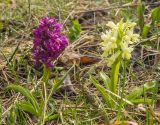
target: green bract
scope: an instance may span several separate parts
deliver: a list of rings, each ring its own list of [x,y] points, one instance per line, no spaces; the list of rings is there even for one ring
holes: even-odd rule
[[[110,21],[106,24],[109,28],[110,29],[105,32],[106,33],[102,33],[101,37],[103,41],[101,42],[102,48],[104,51],[102,55],[107,60],[107,64],[110,68],[112,65],[119,56],[121,55],[123,59],[130,59],[131,57],[131,53],[133,50],[133,44],[139,41],[139,35],[134,33],[133,32],[134,28],[136,24],[137,23],[126,21],[128,22],[123,22],[122,19],[119,23],[115,24],[114,22]]]

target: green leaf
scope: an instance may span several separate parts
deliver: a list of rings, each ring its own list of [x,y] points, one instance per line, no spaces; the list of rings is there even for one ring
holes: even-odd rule
[[[16,124],[16,121],[18,113],[17,108],[14,106],[12,106],[9,112],[9,115],[7,119],[7,124],[14,125]]]
[[[115,106],[115,102],[113,100],[110,95],[110,93],[106,93],[107,89],[106,89],[102,86],[100,84],[94,77],[90,76],[90,79],[91,81],[100,93],[101,93],[104,100],[108,106],[109,107],[114,107]]]
[[[0,31],[3,27],[3,24],[0,20]]]
[[[148,25],[144,25],[142,33],[142,37],[145,38],[146,38],[149,32],[151,27]]]
[[[141,97],[145,92],[149,91],[155,87],[156,86],[156,82],[154,81],[152,82],[150,82],[143,85],[139,87],[137,87],[130,92],[127,97],[128,100],[134,100]]]
[[[69,32],[68,36],[71,42],[75,41],[80,34],[81,30],[81,26],[77,20],[73,20],[72,22],[72,26],[69,30]]]
[[[113,107],[114,105],[111,101],[111,100],[110,96],[106,93],[106,89],[102,86],[100,84],[93,76],[90,76],[90,80],[101,94],[102,94],[102,96],[108,106],[109,107]]]
[[[0,32],[2,28],[3,30],[3,24],[1,20],[1,14],[0,17]]]
[[[111,83],[111,81],[109,77],[102,71],[101,73],[100,71],[100,77],[101,77],[106,88],[109,89],[109,87]]]
[[[152,103],[152,99],[146,98],[141,98],[143,99],[138,99],[130,100],[130,102],[139,104],[140,103]]]
[[[109,90],[106,89],[102,86],[100,84],[94,77],[90,76],[90,79],[91,81],[97,89],[102,95],[103,98],[108,105],[108,106],[113,108],[114,107],[116,102],[115,101],[113,98],[110,97],[115,97],[119,99],[122,99],[123,102],[127,104],[133,105],[131,102],[126,99],[122,98],[118,95]]]
[[[60,80],[56,79],[53,81],[53,92],[54,92],[58,89],[59,89],[60,86],[66,78],[68,74],[72,69],[74,66],[72,66],[65,74]]]
[[[38,117],[38,113],[32,105],[32,104],[26,101],[23,101],[19,102],[16,104],[19,109],[27,112],[32,114],[37,117]]]
[[[58,79],[54,79],[53,81],[53,85],[48,97],[48,101],[49,100],[53,93],[57,91],[60,87],[60,86],[66,78],[68,74],[72,69],[74,66],[72,66],[60,80]]]
[[[152,20],[152,25],[156,25],[154,24],[157,23],[160,21],[160,6],[155,8],[152,10],[151,16]]]
[[[138,3],[137,9],[138,19],[138,25],[139,23],[141,33],[142,33],[144,25],[144,12],[145,8],[141,1],[142,0],[139,0]]]
[[[81,29],[81,25],[79,24],[78,20],[73,20],[73,25],[75,29],[77,32],[78,33],[80,33]]]
[[[37,113],[39,111],[39,107],[37,101],[36,100],[30,92],[30,91],[21,86],[12,84],[11,83],[8,87],[7,85],[7,89],[17,91],[15,92],[19,92],[29,100],[36,110]]]
[[[56,119],[61,115],[57,114],[52,114],[54,115],[50,115],[45,118],[45,122],[55,119]]]

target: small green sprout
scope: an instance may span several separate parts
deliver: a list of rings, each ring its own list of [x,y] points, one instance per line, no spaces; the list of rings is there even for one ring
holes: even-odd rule
[[[80,34],[81,30],[81,26],[78,21],[79,20],[73,20],[72,22],[72,26],[69,30],[68,36],[70,41],[73,42],[75,41]]]

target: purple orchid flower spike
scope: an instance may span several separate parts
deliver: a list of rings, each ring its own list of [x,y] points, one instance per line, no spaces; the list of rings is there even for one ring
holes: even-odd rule
[[[33,59],[35,60],[35,64],[38,65],[45,64],[47,68],[53,68],[54,64],[53,65],[53,61],[55,61],[68,45],[69,42],[68,41],[67,37],[61,34],[62,25],[59,23],[58,23],[56,19],[45,16],[40,20],[39,24],[33,31],[33,52],[32,50]]]

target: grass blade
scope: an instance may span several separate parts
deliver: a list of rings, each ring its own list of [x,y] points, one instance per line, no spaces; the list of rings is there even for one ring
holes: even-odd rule
[[[52,114],[54,115],[50,115],[45,118],[45,120],[46,122],[51,120],[56,119],[61,115],[57,114]]]
[[[110,83],[111,85],[111,80],[110,79],[104,72],[100,72],[100,77],[101,77],[106,88],[109,89]]]
[[[137,11],[138,17],[138,23],[140,27],[141,35],[143,30],[144,24],[144,5],[143,5],[141,0],[139,0],[138,3]]]
[[[72,69],[74,66],[72,66],[65,74],[60,80],[56,79],[53,80],[53,85],[48,97],[48,101],[49,100],[53,93],[59,89],[60,87],[60,86],[66,78],[68,74]]]
[[[152,21],[152,25],[154,25],[160,21],[160,7],[155,7],[157,8],[154,8],[151,14]]]
[[[122,99],[123,102],[128,104],[133,105],[133,103],[126,99],[122,98],[118,95],[114,93],[113,92],[106,89],[102,86],[99,84],[99,83],[94,77],[90,76],[90,79],[91,81],[102,95],[102,96],[107,104],[109,103],[109,106],[114,107],[115,103],[112,101],[111,100],[110,96],[113,97],[115,97],[119,99]]]
[[[2,102],[0,98],[0,125],[2,125]]]
[[[142,103],[152,103],[152,99],[146,98],[142,98],[140,99],[130,100],[130,102],[139,104]]]

